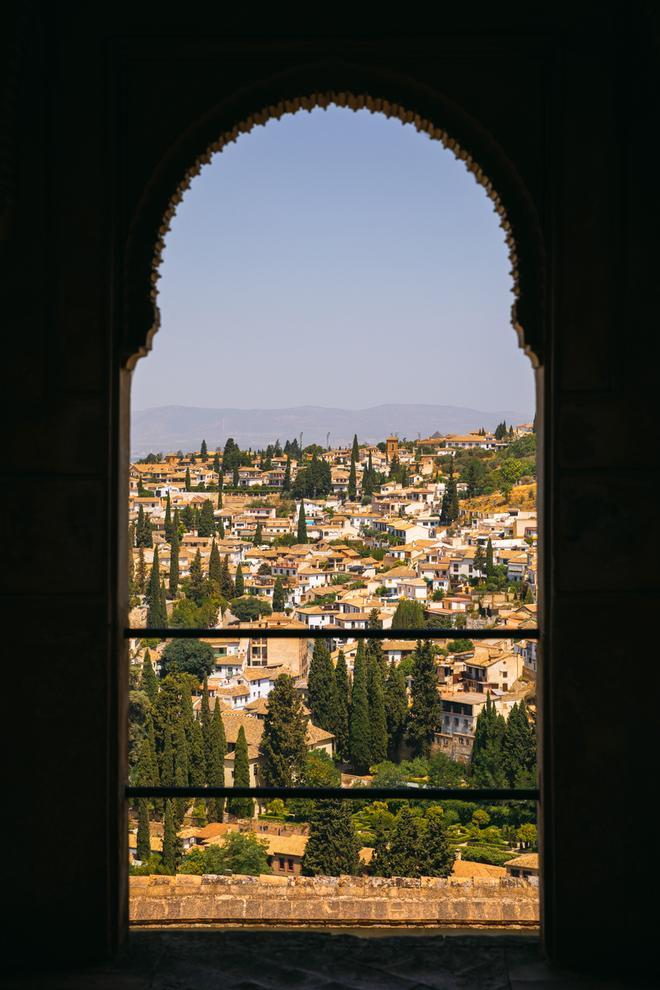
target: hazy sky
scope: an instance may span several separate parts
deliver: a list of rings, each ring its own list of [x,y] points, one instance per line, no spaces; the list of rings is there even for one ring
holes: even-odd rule
[[[133,385],[134,409],[173,404],[214,407],[265,408],[312,404],[356,409],[388,402],[451,404],[490,410],[505,408],[533,411],[533,375],[510,324],[511,280],[503,232],[488,196],[461,163],[437,141],[382,115],[334,108],[290,115],[253,130],[213,158],[185,195],[167,238],[159,290],[162,324],[150,355],[138,363]]]

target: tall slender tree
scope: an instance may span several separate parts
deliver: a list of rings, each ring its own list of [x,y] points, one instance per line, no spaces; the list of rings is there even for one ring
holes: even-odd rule
[[[304,500],[302,498],[300,502],[297,529],[297,540],[298,544],[305,544],[308,542],[304,504]]]
[[[211,723],[211,753],[210,760],[207,766],[207,774],[206,783],[210,786],[224,786],[225,780],[224,765],[227,747],[224,726],[221,715],[220,701],[216,697]],[[223,818],[224,798],[215,798],[207,802],[208,813],[211,821],[221,822]]]
[[[207,498],[203,503],[200,515],[198,535],[206,537],[212,536],[215,530],[215,519],[212,501]]]
[[[388,670],[385,686],[385,708],[387,724],[388,744],[388,758],[393,761],[398,761],[405,730],[408,713],[408,698],[403,673],[393,659]]]
[[[347,761],[349,757],[349,721],[350,699],[348,674],[346,661],[344,653],[340,650],[334,671],[335,681],[336,709],[335,737],[336,751],[341,761]]]
[[[222,592],[222,565],[219,552],[215,541],[213,539],[210,554],[209,563],[208,578],[211,591],[219,596]]]
[[[144,548],[140,545],[138,552],[138,558],[135,575],[135,581],[136,593],[139,595],[144,595],[146,590],[147,582],[147,575],[145,558],[144,553]]]
[[[311,821],[309,835],[302,863],[302,871],[304,875],[313,876],[317,875],[326,876],[355,875],[359,870],[359,846],[351,813],[348,802],[339,800],[324,800],[318,802]]]
[[[190,583],[188,589],[188,596],[197,606],[201,605],[206,595],[207,587],[207,583],[204,578],[202,567],[201,554],[198,548],[190,566]]]
[[[413,664],[411,688],[411,706],[406,734],[406,739],[415,755],[428,756],[436,732],[440,730],[442,717],[440,700],[438,692],[438,675],[432,642],[418,642],[413,658]]]
[[[177,833],[178,831],[176,822],[175,803],[173,800],[166,800],[165,810],[163,844],[162,861],[162,865],[167,874],[174,875],[182,855],[182,843]]]
[[[235,596],[238,597],[243,596],[245,592],[245,586],[242,568],[240,563],[239,563],[236,570],[235,579],[234,586],[235,584]]]
[[[259,521],[256,527],[254,536],[253,540],[253,544],[257,547],[263,545],[263,534],[262,525]]]
[[[241,724],[238,732],[234,755],[234,787],[246,787],[250,786],[248,750],[244,728]],[[237,798],[231,797],[228,802],[228,809],[229,813],[239,818],[251,818],[254,813],[254,801],[250,798]]]
[[[486,703],[477,718],[471,758],[471,778],[474,786],[496,788],[506,787],[508,782],[504,763],[503,748],[506,724],[503,716],[497,713],[495,706],[488,691],[486,698]]]
[[[164,530],[166,542],[171,543],[173,527],[170,492],[168,491],[166,499],[166,505],[164,523]]]
[[[337,697],[334,670],[327,641],[323,639],[317,639],[314,643],[313,652],[308,674],[308,704],[313,724],[330,732],[336,733],[337,723]]]
[[[355,657],[349,721],[349,759],[354,769],[359,773],[366,773],[370,765],[371,747],[367,685],[366,659],[364,645],[364,641],[360,640]]]
[[[524,787],[535,786],[536,750],[534,731],[530,723],[527,706],[524,699],[518,703],[514,704],[507,719],[502,748],[502,756],[503,768],[508,780],[509,785],[513,787]]]
[[[204,677],[200,710],[200,723],[203,741],[204,763],[204,775],[207,776],[207,769],[211,766],[213,759],[213,748],[212,723],[208,683],[208,678]]]
[[[189,760],[188,745],[182,720],[180,719],[177,724],[175,732],[174,773],[174,782],[176,787],[184,787],[188,786],[189,770]],[[177,824],[179,828],[183,821],[188,802],[186,798],[177,798],[175,802],[175,808]]]
[[[273,592],[273,600],[272,604],[273,612],[283,612],[285,605],[285,597],[282,577],[278,576],[275,581]]]
[[[357,480],[356,461],[352,456],[351,460],[347,490],[349,500],[354,501],[357,495]]]
[[[171,528],[170,551],[169,586],[169,594],[171,599],[176,599],[178,592],[180,569],[179,559],[180,549],[179,522],[178,510],[175,510],[173,523]]]
[[[151,855],[151,847],[148,799],[144,798],[139,798],[137,804],[137,839],[136,858],[142,863],[146,863],[149,859]]]
[[[186,467],[185,478],[184,483],[185,489],[187,492],[191,491],[191,476],[189,467]]]
[[[487,579],[495,575],[494,554],[493,547],[491,538],[489,537],[486,545],[485,564],[485,573]]]
[[[382,669],[381,665],[376,654],[370,652],[368,662],[368,693],[370,744],[370,764],[378,764],[387,758],[388,741]]]
[[[158,693],[158,681],[152,664],[149,650],[145,648],[141,677],[140,688],[148,697],[152,705]]]
[[[283,493],[289,493],[291,490],[291,459],[289,455],[287,458],[283,481],[282,488]]]
[[[220,588],[222,596],[229,601],[230,600],[235,597],[235,586],[229,570],[228,559],[228,555],[226,554],[222,557],[221,564],[221,586]]]
[[[191,733],[191,737],[189,745],[188,778],[189,785],[195,787],[203,787],[206,783],[206,764],[204,748],[204,742],[200,720],[194,719],[192,724]]]
[[[204,438],[201,443],[200,451],[201,459],[205,461],[208,457],[208,451],[207,444]]]
[[[294,786],[302,781],[304,777],[307,751],[307,729],[308,719],[303,709],[302,701],[290,676],[283,674],[277,677],[273,688],[268,697],[268,708],[264,722],[264,728],[260,746],[263,775],[267,785],[282,787]]]
[[[167,626],[167,612],[164,603],[161,585],[158,552],[158,545],[154,549],[154,554],[147,596],[148,607],[147,618],[147,627],[160,628]]]

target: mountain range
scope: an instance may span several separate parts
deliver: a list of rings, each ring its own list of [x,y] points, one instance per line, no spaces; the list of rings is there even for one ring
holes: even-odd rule
[[[489,411],[453,406],[417,404],[386,404],[358,410],[309,406],[274,409],[207,408],[183,406],[166,406],[134,411],[132,415],[131,455],[134,459],[150,453],[198,450],[204,438],[210,451],[223,446],[228,437],[233,437],[241,448],[262,449],[279,438],[282,444],[303,434],[303,444],[316,443],[326,446],[328,433],[331,446],[347,446],[356,433],[360,442],[374,443],[383,440],[390,434],[396,434],[401,438],[416,439],[418,434],[424,438],[437,432],[441,434],[469,432],[483,427],[492,431],[501,420],[514,425],[531,421],[531,411],[501,410]]]

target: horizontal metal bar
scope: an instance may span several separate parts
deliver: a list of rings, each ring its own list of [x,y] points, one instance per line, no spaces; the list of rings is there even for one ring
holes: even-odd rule
[[[460,800],[464,801],[539,800],[539,789],[515,789],[412,787],[377,787],[323,788],[302,786],[289,788],[260,786],[256,787],[229,787],[223,786],[195,787],[158,787],[126,786],[125,793],[127,798],[258,798],[271,799],[276,798],[326,800],[330,799],[367,800]]]
[[[299,629],[231,627],[205,628],[140,628],[128,627],[123,630],[124,639],[138,638],[179,639],[206,639],[237,636],[267,639],[353,639],[357,640],[374,639],[417,640],[448,639],[470,639],[474,640],[497,639],[524,639],[537,640],[541,637],[538,628],[520,629],[501,628],[493,629],[358,629],[341,631],[322,629]]]

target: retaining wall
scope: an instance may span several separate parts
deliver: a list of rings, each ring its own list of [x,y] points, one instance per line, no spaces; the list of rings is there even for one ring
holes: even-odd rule
[[[352,877],[204,876],[179,875],[130,877],[130,920],[139,924],[213,922],[236,923],[374,925],[430,924],[499,926],[504,925],[536,925],[539,919],[539,893],[536,881],[513,878],[394,878]]]

